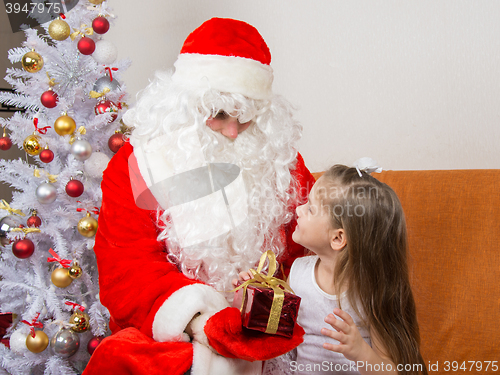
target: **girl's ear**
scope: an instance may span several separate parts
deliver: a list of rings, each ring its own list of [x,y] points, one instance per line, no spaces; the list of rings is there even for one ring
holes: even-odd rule
[[[330,245],[333,250],[338,251],[339,251],[345,248],[346,244],[346,238],[344,229],[340,228],[336,229],[332,229],[330,232]]]

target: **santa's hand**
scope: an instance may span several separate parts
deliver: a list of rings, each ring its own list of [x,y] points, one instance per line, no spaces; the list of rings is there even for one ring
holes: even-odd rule
[[[209,346],[203,327],[207,321],[212,315],[228,306],[227,302],[223,295],[208,285],[195,283],[191,285],[185,286],[175,292],[166,299],[163,304],[158,310],[153,321],[153,338],[159,342],[177,342],[181,341],[188,342],[192,339]]]
[[[253,274],[249,271],[243,271],[238,274],[238,279],[233,279],[232,282],[233,286],[237,288],[238,284],[249,280],[253,278]]]
[[[205,326],[205,333],[211,346],[220,354],[226,357],[243,359],[248,361],[263,360],[267,360],[278,356],[288,352],[298,346],[303,340],[304,330],[296,323],[292,338],[287,338],[246,329],[242,327],[241,312],[236,308],[229,307],[213,315],[207,322]]]

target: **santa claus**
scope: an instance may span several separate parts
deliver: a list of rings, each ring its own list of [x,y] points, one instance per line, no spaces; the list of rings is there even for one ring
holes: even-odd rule
[[[273,74],[269,49],[257,30],[247,23],[230,19],[214,18],[204,23],[188,36],[176,61],[174,73],[160,72],[140,95],[135,107],[126,113],[123,121],[135,127],[130,139],[110,161],[102,182],[103,197],[95,248],[99,271],[100,300],[111,312],[111,336],[103,340],[92,356],[84,375],[112,373],[119,374],[261,374],[261,361],[288,352],[301,342],[303,330],[297,325],[292,339],[242,329],[239,309],[230,307],[232,283],[240,271],[255,267],[264,251],[273,250],[286,273],[295,258],[304,254],[304,249],[290,240],[295,226],[294,209],[305,200],[314,181],[296,148],[302,128],[292,117],[292,108],[286,100],[272,93]]]

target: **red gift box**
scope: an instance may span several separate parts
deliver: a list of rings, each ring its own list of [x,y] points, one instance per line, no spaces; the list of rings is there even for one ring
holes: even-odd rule
[[[4,339],[4,336],[11,325],[13,321],[13,314],[11,313],[0,313],[0,342],[6,346],[9,347],[9,340],[8,338]]]
[[[236,291],[232,306],[241,309],[242,315],[242,324],[246,328],[263,332],[268,331],[269,319],[275,293],[273,289],[248,285],[245,292],[243,288]],[[284,292],[283,304],[279,316],[279,321],[277,330],[274,334],[286,337],[292,337],[300,304],[301,298],[289,292]],[[241,303],[244,296],[245,300]]]
[[[235,289],[235,294],[233,302],[233,307],[239,308],[242,314],[242,323],[245,328],[286,337],[292,337],[294,328],[296,321],[301,298],[295,295],[291,289],[285,281],[273,277],[277,269],[276,257],[272,251],[268,250],[262,254],[257,270],[250,269],[253,278],[246,281]],[[266,259],[269,259],[269,267],[267,275],[262,272]]]

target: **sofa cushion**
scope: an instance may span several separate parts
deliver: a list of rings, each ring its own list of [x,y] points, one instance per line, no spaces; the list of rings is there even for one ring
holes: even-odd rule
[[[467,361],[500,361],[498,341],[500,334],[500,170],[433,170],[427,171],[386,171],[372,175],[392,187],[400,198],[406,216],[409,241],[411,282],[416,301],[422,348],[423,359],[435,367],[433,373],[444,373],[447,364],[452,371],[454,365],[461,366],[464,361],[468,372],[473,374],[476,365]],[[493,373],[492,366],[485,372],[486,363],[482,363],[484,369],[478,373]]]

